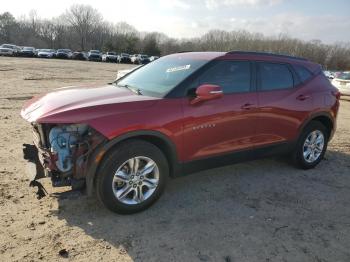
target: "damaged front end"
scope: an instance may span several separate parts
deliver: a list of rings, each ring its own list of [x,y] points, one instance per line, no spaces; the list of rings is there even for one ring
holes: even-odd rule
[[[88,169],[90,158],[96,147],[105,141],[105,137],[87,125],[83,124],[61,124],[57,125],[49,124],[40,124],[32,123],[33,133],[33,141],[34,145],[25,144],[23,149],[24,157],[29,162],[27,170],[31,181],[31,185],[38,186],[38,196],[44,192],[39,192],[41,187],[38,183],[32,182],[44,177],[51,177],[53,187],[70,186],[74,189],[82,189],[85,185],[85,180]]]

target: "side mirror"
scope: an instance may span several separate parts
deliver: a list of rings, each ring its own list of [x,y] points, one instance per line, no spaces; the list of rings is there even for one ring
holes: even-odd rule
[[[216,85],[208,84],[202,84],[204,85],[200,85],[196,90],[196,97],[191,100],[190,103],[192,105],[202,102],[206,101],[220,98],[223,96],[223,92],[220,86]]]

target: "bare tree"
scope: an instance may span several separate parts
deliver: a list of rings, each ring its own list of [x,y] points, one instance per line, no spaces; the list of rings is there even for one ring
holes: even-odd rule
[[[72,28],[77,34],[80,40],[80,49],[85,50],[87,42],[92,35],[92,34],[97,33],[97,29],[100,25],[102,21],[102,17],[99,12],[95,9],[88,5],[82,5],[76,4],[78,5],[72,5],[66,12],[65,17]]]
[[[6,13],[0,14],[0,40],[6,42],[11,42],[15,40],[15,32],[16,28],[18,25],[13,15],[8,12],[4,12]]]
[[[28,16],[16,20],[9,12],[0,14],[0,42],[10,42],[20,45],[30,45],[40,48],[70,48],[76,50],[85,50],[89,48],[99,49],[105,51],[112,51],[132,53],[139,53],[144,52],[150,55],[164,55],[181,51],[223,51],[240,50],[273,52],[304,57],[316,62],[331,70],[350,70],[350,43],[338,43],[331,45],[324,44],[320,40],[304,41],[282,34],[275,37],[267,37],[260,33],[252,33],[242,30],[234,31],[212,30],[200,37],[185,39],[178,39],[170,38],[165,34],[157,32],[139,32],[132,26],[124,22],[113,24],[105,21],[95,8],[85,5],[73,5],[61,16],[48,20],[40,19],[35,11],[31,11]]]

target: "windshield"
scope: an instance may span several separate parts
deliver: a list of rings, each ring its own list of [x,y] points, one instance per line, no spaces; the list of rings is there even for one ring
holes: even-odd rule
[[[72,52],[68,49],[58,49],[57,52],[63,52],[65,53]]]
[[[341,73],[337,78],[339,79],[346,80],[350,80],[350,72],[343,72],[345,73]]]
[[[159,59],[142,67],[115,83],[119,86],[129,87],[132,89],[136,89],[140,94],[158,97],[163,97],[181,82],[195,71],[208,62],[207,60],[202,60],[186,58],[178,56],[168,56]]]
[[[115,55],[117,53],[113,52],[107,52],[108,55]]]
[[[91,50],[90,53],[97,53],[95,54],[101,53],[97,50]]]
[[[26,50],[31,51],[35,49],[32,47],[24,47],[23,50]]]
[[[51,52],[51,50],[49,49],[41,49],[38,51],[43,52]]]

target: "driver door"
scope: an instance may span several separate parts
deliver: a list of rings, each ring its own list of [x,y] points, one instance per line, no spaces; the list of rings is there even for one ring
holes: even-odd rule
[[[211,67],[206,70],[190,84],[189,89],[195,88],[203,84],[211,84],[220,86],[224,94],[221,98],[204,101],[197,104],[191,104],[191,98],[184,98],[183,103],[185,120],[184,125],[184,143],[187,161],[199,159],[204,159],[209,157],[242,150],[254,147],[254,139],[256,135],[257,105],[257,94],[254,88],[253,73],[253,68],[251,62],[247,61],[216,61]]]

